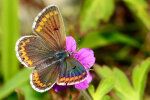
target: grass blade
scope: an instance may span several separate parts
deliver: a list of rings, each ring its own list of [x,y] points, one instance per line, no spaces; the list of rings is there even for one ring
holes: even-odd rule
[[[150,24],[150,18],[148,10],[147,12],[148,5],[146,1],[144,0],[123,0],[132,13],[139,19],[140,19],[140,21],[144,24],[146,28],[150,30],[150,26],[149,28]]]
[[[150,69],[150,58],[148,58],[148,59],[144,61],[141,65],[135,67],[134,71],[133,69],[132,80],[133,86],[137,93],[137,95],[141,100],[144,92],[144,90],[145,88],[147,75]]]
[[[6,83],[4,85],[0,90],[0,99],[2,99],[9,95],[10,93],[14,91],[14,89],[19,87],[21,85],[28,81],[29,83],[29,74],[30,74],[32,70],[30,70],[26,68],[16,74],[13,78]]]
[[[106,32],[94,31],[90,33],[83,38],[83,41],[81,41],[80,48],[86,47],[87,48],[96,48],[109,45],[113,43],[121,43],[125,44],[139,48],[141,45],[138,41],[130,37],[119,32]]]
[[[89,29],[94,28],[96,28],[99,22],[99,20],[108,20],[113,13],[114,9],[114,5],[115,1],[114,3],[115,0],[85,0],[83,7],[81,11],[80,19],[81,31],[81,32],[85,32]]]
[[[5,82],[9,80],[9,79],[15,75],[18,70],[19,66],[18,68],[18,63],[16,58],[15,49],[14,51],[15,47],[15,44],[19,36],[19,29],[18,12],[18,7],[19,1],[17,0],[2,0],[2,6],[1,19],[2,35],[2,64],[1,66],[2,70],[2,74]]]

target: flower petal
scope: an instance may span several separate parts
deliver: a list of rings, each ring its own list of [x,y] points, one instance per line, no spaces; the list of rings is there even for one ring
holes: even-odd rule
[[[74,85],[75,87],[75,88],[79,89],[84,90],[87,88],[88,88],[88,84],[86,80],[82,82]]]
[[[53,87],[53,88],[56,92],[65,90],[66,89],[70,87],[71,86],[62,86],[55,84]]]
[[[71,52],[75,53],[76,49],[76,42],[74,38],[70,36],[67,36],[66,39],[66,50]]]
[[[86,82],[90,83],[92,80],[92,76],[88,70],[87,73],[88,71],[88,75],[86,79],[84,79],[88,81]]]
[[[87,77],[84,81],[74,85],[76,87],[74,88],[85,90],[87,88],[88,88],[89,85],[88,84],[92,81],[92,77],[90,73],[88,71],[88,76]]]
[[[94,62],[95,64],[95,59],[93,50],[92,50],[88,48],[83,48],[81,49],[76,53],[74,57],[82,64],[83,64],[86,69],[88,69],[93,66]]]

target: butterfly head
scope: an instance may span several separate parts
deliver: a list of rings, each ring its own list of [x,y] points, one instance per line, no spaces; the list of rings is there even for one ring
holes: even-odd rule
[[[68,51],[66,51],[66,56],[68,57],[72,55],[72,52]]]
[[[65,51],[60,51],[56,53],[54,57],[56,61],[57,60],[61,60],[67,57],[70,57],[72,53],[73,52]]]

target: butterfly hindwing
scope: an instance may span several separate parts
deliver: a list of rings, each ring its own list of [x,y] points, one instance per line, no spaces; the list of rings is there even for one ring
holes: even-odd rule
[[[64,25],[59,9],[54,5],[50,5],[52,6],[49,6],[44,9],[43,10],[35,19],[35,23],[34,21],[32,28],[34,33],[38,35],[48,42],[51,46],[54,49],[58,51],[59,50],[65,50],[66,39],[65,28],[64,30]]]
[[[36,70],[35,68],[34,70],[30,77],[30,83],[35,90],[39,92],[44,92],[50,89],[56,82],[58,78],[60,71],[60,66],[59,62],[58,62],[51,64],[47,67],[42,69]]]
[[[27,67],[34,67],[44,62],[48,59],[51,59],[54,53],[55,53],[54,49],[53,51],[49,45],[48,47],[48,44],[39,37],[37,36],[25,36],[21,37],[17,42],[16,45],[16,50],[17,56],[20,61],[23,64]]]
[[[78,83],[84,80],[84,78],[85,80],[87,76],[87,72],[83,65],[76,59],[72,57],[69,57],[67,58],[63,61],[61,63],[61,70],[58,82],[57,83],[57,84],[62,85],[73,85]]]

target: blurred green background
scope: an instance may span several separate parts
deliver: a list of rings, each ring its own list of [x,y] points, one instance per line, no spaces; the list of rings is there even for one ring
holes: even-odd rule
[[[91,99],[85,96],[88,95],[95,100],[150,100],[150,72],[149,74],[150,66],[150,58],[148,58],[150,55],[150,0],[0,0],[0,99],[9,100],[42,100],[40,99],[49,100],[76,100]],[[50,4],[54,4],[58,5],[61,11],[65,25],[66,33],[74,37],[78,42],[78,48],[88,48],[93,49],[96,57],[96,62],[91,71],[93,79],[88,89],[84,91],[77,90],[73,87],[61,92],[56,92],[52,89],[45,93],[38,93],[32,89],[29,83],[29,74],[33,71],[23,67],[18,61],[16,57],[15,48],[15,43],[21,36],[33,34],[32,31],[32,26],[34,19],[41,10]]]

